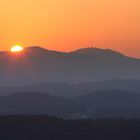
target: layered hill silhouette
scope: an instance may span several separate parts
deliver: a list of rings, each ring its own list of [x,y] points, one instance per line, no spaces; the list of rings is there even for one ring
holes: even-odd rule
[[[110,80],[107,80],[95,82],[81,83],[77,84],[73,84],[73,88],[77,90],[75,91],[78,91],[76,95],[74,96],[79,96],[84,95],[95,92],[109,90],[121,90],[129,92],[138,93],[140,93],[140,80],[136,79],[114,79]]]
[[[85,95],[74,98],[75,102],[79,104],[83,107],[89,110],[93,110],[104,109],[122,109],[126,109],[139,108],[140,106],[140,94],[128,92],[120,90],[107,90],[105,91],[101,91],[93,93],[92,93]]]
[[[0,86],[0,96],[14,94],[12,93],[21,92],[33,92],[31,91],[47,93],[54,96],[57,96],[70,99],[76,97],[89,94],[90,93],[94,93],[99,91],[114,90],[121,90],[134,93],[140,93],[140,80],[132,79],[115,79],[113,80],[107,80],[95,82],[81,83],[76,83],[70,84],[66,83],[48,82],[37,83],[25,86],[21,86],[17,87],[15,86],[11,87],[5,86]]]
[[[115,118],[119,117],[118,118],[124,117],[123,118],[127,117],[126,118],[140,117],[140,94],[128,92],[120,90],[107,90],[105,91],[101,91],[77,97],[73,99],[73,100],[85,110],[83,115],[95,118],[108,118],[110,117]]]
[[[53,116],[66,117],[70,116],[76,112],[82,111],[81,110],[80,106],[79,106],[71,100],[68,100],[60,97],[54,96],[49,95],[49,94],[38,92],[19,92],[21,93],[16,93],[11,95],[0,97],[0,115],[49,115]]]
[[[107,49],[91,48],[86,48],[67,53],[47,50],[40,47],[27,47],[24,51],[19,53],[1,52],[0,55],[0,85],[24,85],[33,83],[46,81],[49,82],[56,82],[61,83],[63,82],[68,83],[96,81],[103,80],[125,78],[131,78],[136,79],[134,78],[140,79],[140,73],[139,75],[140,67],[140,59],[128,57],[118,52],[111,50]]]
[[[4,52],[0,52],[0,115],[14,115],[18,114],[29,115],[49,115],[70,118],[83,118],[122,117],[140,117],[140,69],[140,59],[129,57],[115,51],[107,49],[91,48],[85,48],[67,53],[48,50],[40,47],[28,47],[23,51],[18,53]]]
[[[61,117],[66,118],[102,118],[107,117],[118,118],[122,117],[126,118],[135,117],[140,117],[140,94],[134,93],[118,90],[109,90],[107,91],[103,91],[92,93],[74,98],[72,99],[65,99],[61,97],[53,96],[50,95],[46,93],[34,92],[24,92],[16,93],[11,95],[0,97],[0,115],[48,115]]]

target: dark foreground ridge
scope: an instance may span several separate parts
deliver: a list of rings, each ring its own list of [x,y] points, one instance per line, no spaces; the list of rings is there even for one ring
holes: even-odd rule
[[[0,128],[1,132],[0,136],[0,140],[139,140],[140,138],[140,119],[103,119],[89,120],[91,119],[83,120],[64,120],[57,118],[53,117],[41,116],[1,116],[0,119]]]

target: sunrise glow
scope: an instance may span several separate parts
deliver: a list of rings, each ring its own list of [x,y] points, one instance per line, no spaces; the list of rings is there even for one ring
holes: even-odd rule
[[[15,45],[9,50],[12,52],[19,52],[23,51],[23,47],[19,45]]]
[[[40,46],[52,50],[57,50],[69,52],[83,47],[87,47],[92,45],[101,48],[107,48],[111,49],[116,50],[130,56],[140,57],[140,25],[140,0],[76,0],[29,0],[31,1],[26,0],[22,1],[16,0],[8,1],[8,0],[1,1],[0,8],[0,20],[1,18],[0,35],[1,39],[0,44],[0,51],[8,51],[10,46],[18,41],[25,46]]]

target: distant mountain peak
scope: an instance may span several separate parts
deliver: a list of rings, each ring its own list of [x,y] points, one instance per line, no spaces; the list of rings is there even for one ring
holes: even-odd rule
[[[91,55],[89,54],[94,55],[101,55],[105,54],[108,55],[112,54],[113,55],[124,56],[122,53],[115,51],[111,49],[107,49],[97,48],[92,47],[88,47],[86,48],[81,48],[71,52],[68,53],[73,54],[87,54]],[[66,51],[66,53],[53,50],[46,49],[42,47],[38,46],[30,46],[32,47],[28,47],[24,49],[31,52],[46,52],[55,53],[59,53],[68,54]]]
[[[31,53],[42,54],[51,55],[62,54],[66,54],[64,52],[60,52],[55,50],[51,50],[38,46],[33,46],[25,48],[26,51]]]
[[[71,52],[67,53],[68,52],[63,52],[52,50],[46,49],[39,46],[31,46],[33,47],[29,47],[25,48],[25,52],[26,51],[33,54],[43,54],[52,55],[69,54],[84,55],[96,56],[101,57],[99,56],[114,57],[124,57],[124,56],[122,53],[109,49],[95,48],[91,47],[85,48],[81,48]]]
[[[82,54],[96,55],[114,55],[117,56],[115,55],[120,56],[125,56],[121,53],[110,49],[105,49],[90,47],[86,48],[82,48],[74,51],[71,53]]]
[[[41,52],[39,51],[43,52],[48,50],[39,46],[30,46],[32,47],[28,47],[24,49],[28,51],[32,51]]]

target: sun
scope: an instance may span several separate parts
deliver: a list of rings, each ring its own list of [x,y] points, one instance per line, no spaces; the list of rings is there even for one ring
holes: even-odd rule
[[[24,50],[25,49],[21,46],[19,45],[15,45],[11,47],[10,51],[13,52],[20,52]]]

